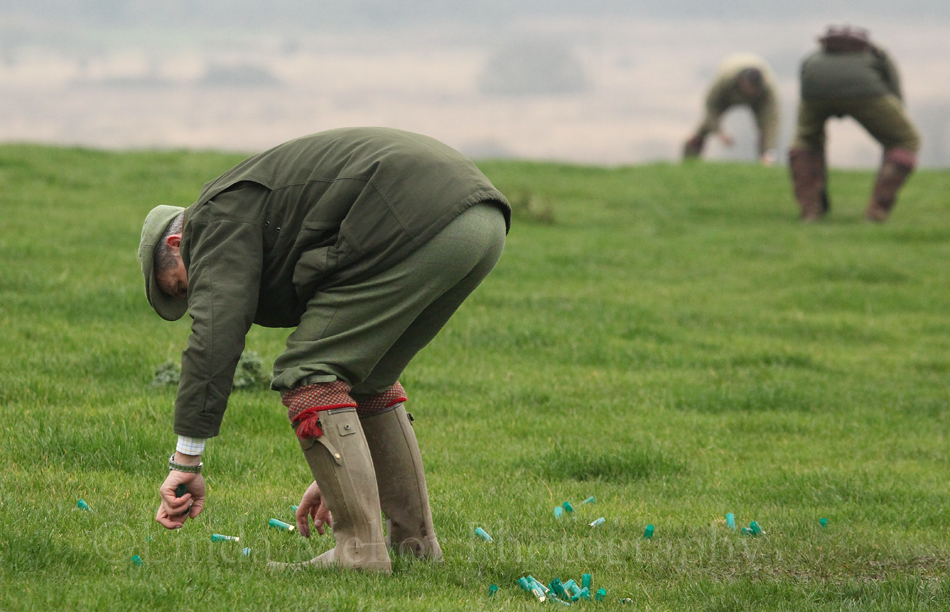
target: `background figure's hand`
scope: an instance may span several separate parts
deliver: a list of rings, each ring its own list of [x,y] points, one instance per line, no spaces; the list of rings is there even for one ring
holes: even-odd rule
[[[701,133],[696,133],[688,139],[684,145],[683,154],[684,159],[689,159],[696,158],[700,156],[704,147],[705,135]]]
[[[726,147],[732,147],[734,144],[734,140],[727,132],[719,131],[718,135],[720,139]]]
[[[304,537],[309,538],[311,534],[308,517],[312,517],[314,527],[320,535],[325,535],[325,525],[332,525],[332,518],[325,501],[316,482],[313,482],[304,493],[296,512],[296,522],[299,533]]]
[[[774,151],[770,150],[765,152],[761,155],[759,160],[762,166],[771,166],[775,163],[776,159],[776,155]]]
[[[194,518],[203,510],[206,494],[206,486],[202,475],[171,470],[160,488],[161,503],[156,516],[156,521],[168,529],[176,529],[182,527],[188,518]],[[175,490],[182,483],[186,485],[188,491],[181,497],[176,497]]]

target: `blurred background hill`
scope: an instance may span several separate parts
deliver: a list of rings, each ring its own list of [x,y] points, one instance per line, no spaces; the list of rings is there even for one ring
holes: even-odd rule
[[[895,3],[880,0],[782,3],[739,0],[711,3],[697,0],[626,2],[615,0],[445,1],[429,0],[328,2],[295,0],[252,1],[20,0],[0,2],[0,140],[74,144],[108,148],[179,147],[255,151],[305,133],[347,125],[386,125],[430,134],[476,157],[514,157],[603,164],[620,164],[677,159],[682,142],[699,120],[705,89],[718,63],[731,52],[756,52],[773,64],[783,96],[783,147],[790,140],[798,91],[796,76],[799,59],[814,48],[816,35],[830,22],[867,26],[875,39],[894,53],[900,67],[909,111],[924,135],[923,166],[950,166],[950,15],[950,2],[932,0]],[[837,166],[874,166],[880,148],[851,120],[831,123],[829,158]],[[752,159],[754,135],[749,114],[740,110],[730,114],[725,127],[738,138],[733,150],[714,144],[709,155],[715,159]]]

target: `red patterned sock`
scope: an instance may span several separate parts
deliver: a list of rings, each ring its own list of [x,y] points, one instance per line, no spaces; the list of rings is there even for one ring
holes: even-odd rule
[[[385,410],[398,403],[407,401],[406,391],[398,381],[388,390],[361,401],[357,405],[357,412],[360,417],[369,416]]]
[[[350,385],[340,380],[328,383],[318,383],[295,388],[281,395],[281,401],[288,409],[288,418],[296,427],[296,435],[302,439],[321,437],[323,433],[319,426],[319,411],[349,407],[357,407],[357,403],[349,395]]]

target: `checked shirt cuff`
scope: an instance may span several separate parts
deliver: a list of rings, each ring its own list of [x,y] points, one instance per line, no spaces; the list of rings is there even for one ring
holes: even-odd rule
[[[187,455],[201,455],[205,449],[206,439],[194,438],[179,435],[177,444],[176,451]]]

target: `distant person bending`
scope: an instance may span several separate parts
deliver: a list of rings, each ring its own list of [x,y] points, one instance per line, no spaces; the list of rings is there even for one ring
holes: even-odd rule
[[[733,139],[721,129],[720,123],[723,115],[733,106],[748,106],[753,113],[758,131],[758,159],[764,165],[770,165],[775,162],[779,131],[779,99],[770,68],[764,60],[752,54],[741,54],[728,57],[718,69],[715,79],[707,95],[705,105],[705,117],[696,132],[684,145],[684,159],[695,158],[701,155],[708,135],[717,133],[727,146],[733,146]]]
[[[826,215],[830,208],[827,192],[827,177],[825,157],[825,123],[831,117],[852,116],[884,147],[882,162],[865,216],[868,221],[885,222],[895,204],[897,193],[916,165],[916,154],[920,146],[920,138],[904,109],[899,78],[896,66],[885,51],[871,42],[865,29],[831,26],[819,39],[820,49],[804,59],[801,68],[801,99],[799,104],[796,136],[789,154],[790,169],[795,196],[800,206],[802,221],[814,221]]]
[[[139,251],[149,303],[163,319],[177,320],[188,311],[193,320],[175,406],[176,453],[170,459],[156,520],[166,528],[177,528],[203,511],[206,490],[199,466],[206,439],[219,434],[236,367],[252,322],[266,327],[295,328],[274,365],[273,389],[279,391],[314,479],[296,510],[301,534],[309,537],[311,516],[320,534],[329,520],[337,546],[308,563],[391,572],[389,550],[434,560],[443,556],[433,526],[422,459],[398,378],[412,358],[431,340],[500,259],[510,218],[510,204],[470,160],[435,139],[388,128],[337,129],[293,140],[248,159],[205,186],[197,201],[188,208],[157,206],[145,219]],[[380,511],[386,515],[388,530],[384,539]],[[180,498],[174,493],[181,483],[188,489]]]

